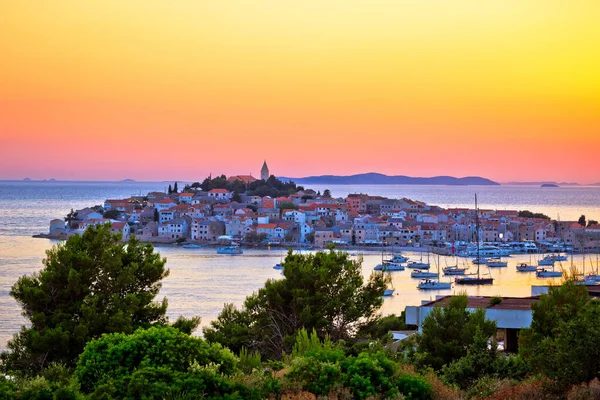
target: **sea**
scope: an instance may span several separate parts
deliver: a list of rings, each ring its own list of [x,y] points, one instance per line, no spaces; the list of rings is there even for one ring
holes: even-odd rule
[[[31,237],[39,233],[47,233],[50,219],[64,217],[70,210],[101,204],[107,199],[123,198],[155,191],[165,191],[170,182],[83,182],[39,181],[0,181],[0,350],[5,349],[7,341],[28,321],[21,314],[21,307],[10,295],[11,288],[20,276],[35,274],[41,269],[45,251],[55,245],[56,241]],[[170,245],[157,247],[157,251],[166,259],[170,274],[164,281],[158,298],[168,298],[168,317],[173,320],[180,316],[200,316],[205,327],[215,320],[226,302],[240,306],[246,297],[262,287],[268,279],[283,279],[281,272],[271,268],[285,257],[285,251],[276,247],[258,250],[245,250],[243,255],[236,256],[216,255],[214,249],[188,249]],[[405,197],[444,207],[473,207],[475,193],[481,209],[526,210],[542,213],[563,220],[577,220],[582,213],[589,219],[600,220],[600,187],[574,187],[545,188],[529,186],[476,186],[346,185],[316,186],[305,185],[321,192],[329,188],[334,197],[343,197],[350,193],[364,193],[395,198]],[[546,285],[550,280],[536,279],[534,273],[516,273],[515,264],[522,262],[536,262],[537,256],[517,255],[507,258],[509,267],[492,269],[491,274],[495,280],[492,286],[470,287],[454,287],[450,290],[422,292],[417,289],[418,280],[411,279],[409,270],[391,273],[394,296],[386,298],[380,312],[384,314],[400,314],[407,305],[417,305],[440,296],[465,291],[471,295],[529,296],[533,285]],[[384,255],[380,250],[362,252],[351,250],[349,256],[362,261],[363,274],[367,279]],[[577,256],[563,264],[563,268],[598,269],[599,258],[595,255]],[[457,263],[455,259],[430,255],[432,270]],[[417,251],[404,252],[412,259],[428,259],[428,254]],[[464,266],[469,265],[470,260],[462,259],[458,263]]]

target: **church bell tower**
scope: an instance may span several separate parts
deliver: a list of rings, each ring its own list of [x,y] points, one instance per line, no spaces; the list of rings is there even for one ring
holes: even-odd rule
[[[261,179],[266,181],[269,177],[270,176],[268,167],[265,159],[261,171]]]

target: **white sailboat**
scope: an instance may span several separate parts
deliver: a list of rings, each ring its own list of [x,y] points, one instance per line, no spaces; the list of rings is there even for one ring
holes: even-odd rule
[[[418,284],[417,288],[421,290],[442,290],[451,289],[451,282],[444,282],[440,281],[440,268],[439,255],[438,253],[437,272],[437,280],[427,279],[422,281]]]

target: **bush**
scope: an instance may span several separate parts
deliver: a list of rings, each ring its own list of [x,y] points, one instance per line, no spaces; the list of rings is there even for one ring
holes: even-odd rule
[[[207,386],[209,390],[222,387],[223,383],[217,380],[213,382],[208,380],[204,367],[210,365],[220,374],[228,375],[235,371],[237,359],[231,352],[217,344],[212,345],[199,338],[192,337],[172,327],[156,327],[145,330],[138,330],[133,335],[117,334],[107,334],[87,345],[78,362],[75,374],[81,384],[84,393],[91,393],[97,390],[106,391],[108,387],[114,387],[119,394],[136,393],[137,388],[143,386],[145,381],[152,382],[152,390],[165,394],[166,388],[188,387],[187,380],[194,387],[198,386],[198,379],[206,381],[202,384]]]
[[[571,390],[569,391],[567,396],[567,400],[591,400],[600,399],[600,382],[597,377],[588,383],[590,384],[584,383],[580,385],[573,386]]]
[[[316,395],[327,395],[333,387],[341,382],[342,371],[339,362],[323,361],[316,357],[306,357],[302,356],[294,359],[291,366],[290,372],[285,376],[294,382],[301,384],[304,389]]]
[[[400,393],[407,399],[411,399],[426,400],[431,399],[432,393],[432,387],[427,381],[420,377],[415,375],[405,373],[400,375],[397,382],[397,386]]]
[[[397,365],[386,357],[384,353],[379,352],[374,354],[362,353],[355,357],[350,357],[345,361],[343,366],[345,371],[344,383],[354,394],[355,398],[363,399],[380,394],[387,396],[394,396],[397,392],[397,384],[394,377],[397,371]]]

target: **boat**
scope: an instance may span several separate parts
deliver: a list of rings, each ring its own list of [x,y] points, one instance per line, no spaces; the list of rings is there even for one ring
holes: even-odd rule
[[[273,265],[273,269],[278,270],[283,270],[284,267],[283,266],[281,263],[277,263],[277,265],[276,263],[274,267]]]
[[[480,275],[480,265],[478,262],[477,267],[477,273],[469,276],[465,275],[465,276],[459,278],[455,278],[455,283],[461,285],[492,285],[494,280],[491,276],[486,278]],[[476,227],[475,231],[477,240],[477,249],[479,249],[479,219],[478,217],[479,213],[477,205],[477,195],[475,195],[475,205]],[[477,253],[477,259],[480,259],[480,255]]]
[[[383,297],[387,297],[392,296],[395,290],[393,288],[391,289],[385,289],[383,295]]]
[[[230,255],[236,255],[243,254],[243,250],[238,246],[222,246],[224,247],[219,247],[217,250],[217,254]]]
[[[511,254],[511,250],[507,248],[501,248],[497,246],[487,245],[477,245],[475,248],[471,245],[465,250],[461,252],[461,256],[473,256],[496,257],[507,256]]]
[[[507,267],[508,263],[504,261],[501,260],[501,258],[495,258],[491,259],[488,259],[486,263],[486,265],[490,268],[496,268],[503,267]]]
[[[422,249],[421,247],[421,253],[420,260],[418,261],[408,261],[406,266],[407,268],[416,269],[426,269],[426,270],[430,269],[429,256],[429,251],[428,254],[428,258],[427,262],[423,262],[423,258]]]
[[[526,263],[521,263],[516,266],[516,270],[519,272],[533,272],[537,271],[537,268],[539,267]]]
[[[456,265],[457,266],[450,266],[443,268],[444,275],[464,275],[466,270],[466,268],[460,268]]]
[[[546,270],[545,268],[539,269],[536,272],[536,277],[539,278],[549,278],[562,277],[564,274],[560,271],[555,271],[553,266],[553,270]]]
[[[476,265],[483,264],[485,264],[489,261],[485,258],[481,257],[476,257],[476,258],[472,260],[472,263]]]
[[[403,266],[401,262],[394,262],[389,260],[385,260],[384,257],[384,253],[382,250],[382,262],[374,267],[374,270],[381,271],[401,271],[405,270],[404,264]],[[397,256],[395,256],[391,259],[393,259]]]
[[[430,269],[430,265],[429,263],[425,263],[418,261],[409,261],[406,266],[407,268],[414,269],[419,269],[426,270]]]
[[[436,273],[423,270],[417,270],[411,272],[411,278],[434,278],[438,276],[438,274]]]
[[[388,262],[402,264],[400,263],[405,263],[409,261],[408,257],[405,256],[400,253],[396,253],[398,254],[393,255],[392,259],[386,260]]]
[[[425,279],[418,283],[417,288],[421,290],[440,290],[451,289],[451,282],[444,282],[440,281],[440,277],[439,270],[440,264],[439,255],[438,253],[437,268],[437,274],[435,274],[436,280],[430,279]],[[410,274],[412,278],[415,273],[429,273],[431,272],[419,271],[414,271]]]
[[[442,268],[445,276],[454,275],[464,275],[466,271],[466,268],[459,268],[458,263],[458,255],[456,258],[456,264],[454,265],[448,266],[446,263],[446,267]],[[454,252],[454,244],[453,246],[453,254]]]
[[[184,243],[182,247],[188,249],[196,249],[201,248],[201,246],[197,244],[190,243],[186,243],[185,245]]]
[[[556,262],[562,261],[566,261],[568,260],[568,256],[567,255],[558,254],[554,255],[547,256],[550,257]]]
[[[421,281],[417,287],[418,289],[425,290],[440,290],[451,289],[451,282],[441,282],[437,280],[431,280],[427,279],[422,281]]]
[[[547,256],[538,261],[538,266],[554,266],[555,262],[553,256]]]
[[[374,267],[374,270],[381,271],[381,270],[390,271],[404,271],[405,269],[404,265],[397,263],[387,261],[385,261],[381,264],[379,264]]]

